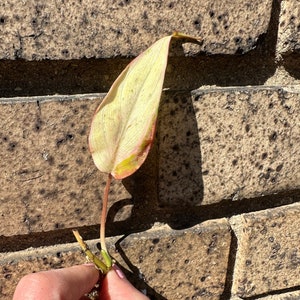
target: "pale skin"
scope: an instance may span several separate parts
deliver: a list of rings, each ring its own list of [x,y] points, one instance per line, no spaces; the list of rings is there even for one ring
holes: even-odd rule
[[[18,284],[14,293],[13,300],[38,300],[42,299],[47,300],[79,300],[90,299],[83,295],[85,295],[92,289],[99,279],[99,272],[90,264],[85,265],[80,265],[67,268],[47,271],[29,274],[22,278]],[[124,300],[128,299],[133,300],[148,300],[150,299],[133,287],[118,267],[114,266],[112,270],[104,277],[101,287],[100,296],[99,300]]]

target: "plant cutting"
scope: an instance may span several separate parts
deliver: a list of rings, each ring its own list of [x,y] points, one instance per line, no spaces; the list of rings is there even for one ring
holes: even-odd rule
[[[119,180],[123,179],[131,175],[142,165],[146,158],[153,142],[155,131],[159,105],[162,92],[169,51],[169,47],[171,39],[181,39],[191,42],[198,43],[198,39],[175,31],[172,35],[164,37],[157,41],[137,57],[126,67],[113,84],[106,96],[97,109],[92,120],[89,136],[89,147],[94,163],[99,170],[107,174],[107,182],[104,191],[102,202],[102,212],[100,218],[100,229],[101,259],[92,253],[76,229],[73,232],[82,249],[90,261],[105,275],[111,268],[113,261],[108,252],[105,241],[105,227],[107,212],[109,190],[112,178]]]

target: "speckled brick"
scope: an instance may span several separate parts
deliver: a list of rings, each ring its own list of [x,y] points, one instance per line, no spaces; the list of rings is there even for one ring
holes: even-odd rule
[[[283,55],[290,54],[294,52],[298,52],[299,54],[300,48],[300,30],[299,32],[300,24],[300,0],[285,0],[281,2],[281,9],[280,13],[278,34],[277,49],[279,55]]]
[[[133,234],[121,239],[117,237],[108,239],[109,248],[111,253],[124,268],[126,274],[137,287],[147,292],[151,299],[218,299],[224,290],[231,236],[227,220],[220,219],[208,221],[189,229],[176,231],[171,229],[167,226],[156,226],[150,230],[142,233]],[[79,247],[75,244],[71,244],[45,248],[0,255],[0,260],[3,276],[0,280],[3,299],[11,299],[14,288],[21,277],[30,272],[73,265],[84,262],[84,256],[80,254]],[[97,241],[90,241],[93,246]],[[115,250],[115,242],[117,246]]]
[[[250,198],[299,188],[300,180],[300,118],[300,94],[298,88],[290,89],[259,87],[200,89],[192,93],[192,97],[186,92],[170,93],[163,99],[159,116],[159,199],[160,205],[195,205],[216,203],[224,199],[238,200],[244,198]]]
[[[102,58],[121,56],[135,56],[159,38],[170,34],[176,30],[200,37],[203,41],[202,46],[194,49],[188,48],[187,51],[200,52],[230,54],[247,52],[255,47],[259,37],[267,31],[270,19],[272,0],[254,0],[250,2],[241,2],[237,4],[231,1],[203,1],[200,6],[198,1],[147,1],[129,0],[108,2],[103,0],[71,1],[27,1],[7,0],[1,2],[0,24],[1,28],[0,41],[0,59],[16,59],[20,58],[28,60],[55,59],[75,59],[95,57]]]
[[[300,203],[290,205],[258,212],[245,214],[231,218],[230,222],[237,237],[237,249],[232,288],[232,293],[244,298],[267,294],[273,291],[278,291],[300,286],[300,265],[299,246],[300,224]],[[275,298],[278,299],[291,299],[289,298]]]
[[[99,214],[102,194],[106,179],[106,175],[97,170],[89,153],[87,139],[89,131],[89,125],[95,109],[101,101],[94,96],[77,96],[63,97],[56,96],[52,97],[43,97],[3,100],[1,101],[0,158],[3,175],[1,179],[0,212],[1,223],[6,225],[0,228],[1,234],[6,236],[88,225],[93,225],[99,223]],[[115,181],[112,186],[110,199],[112,204],[116,200],[130,198],[129,194],[119,181]]]

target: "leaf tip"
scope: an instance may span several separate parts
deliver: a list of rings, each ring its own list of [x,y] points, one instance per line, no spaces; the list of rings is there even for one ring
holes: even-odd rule
[[[177,38],[186,40],[186,42],[196,43],[197,44],[201,44],[201,39],[193,36],[187,35],[178,31],[174,31],[172,35],[170,36],[173,38]]]

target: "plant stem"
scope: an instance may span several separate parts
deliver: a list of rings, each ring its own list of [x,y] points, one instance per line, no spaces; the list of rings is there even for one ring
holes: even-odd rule
[[[109,173],[108,177],[104,191],[103,199],[102,204],[102,212],[100,218],[100,239],[101,249],[105,251],[107,254],[107,250],[105,240],[105,227],[107,214],[108,198],[109,191],[112,179],[112,175],[110,174]]]
[[[96,268],[100,270],[104,274],[106,274],[109,270],[108,266],[107,266],[91,252],[87,244],[85,243],[77,230],[73,230],[73,233],[77,241],[80,245],[82,249],[85,253],[88,259],[95,264]]]

